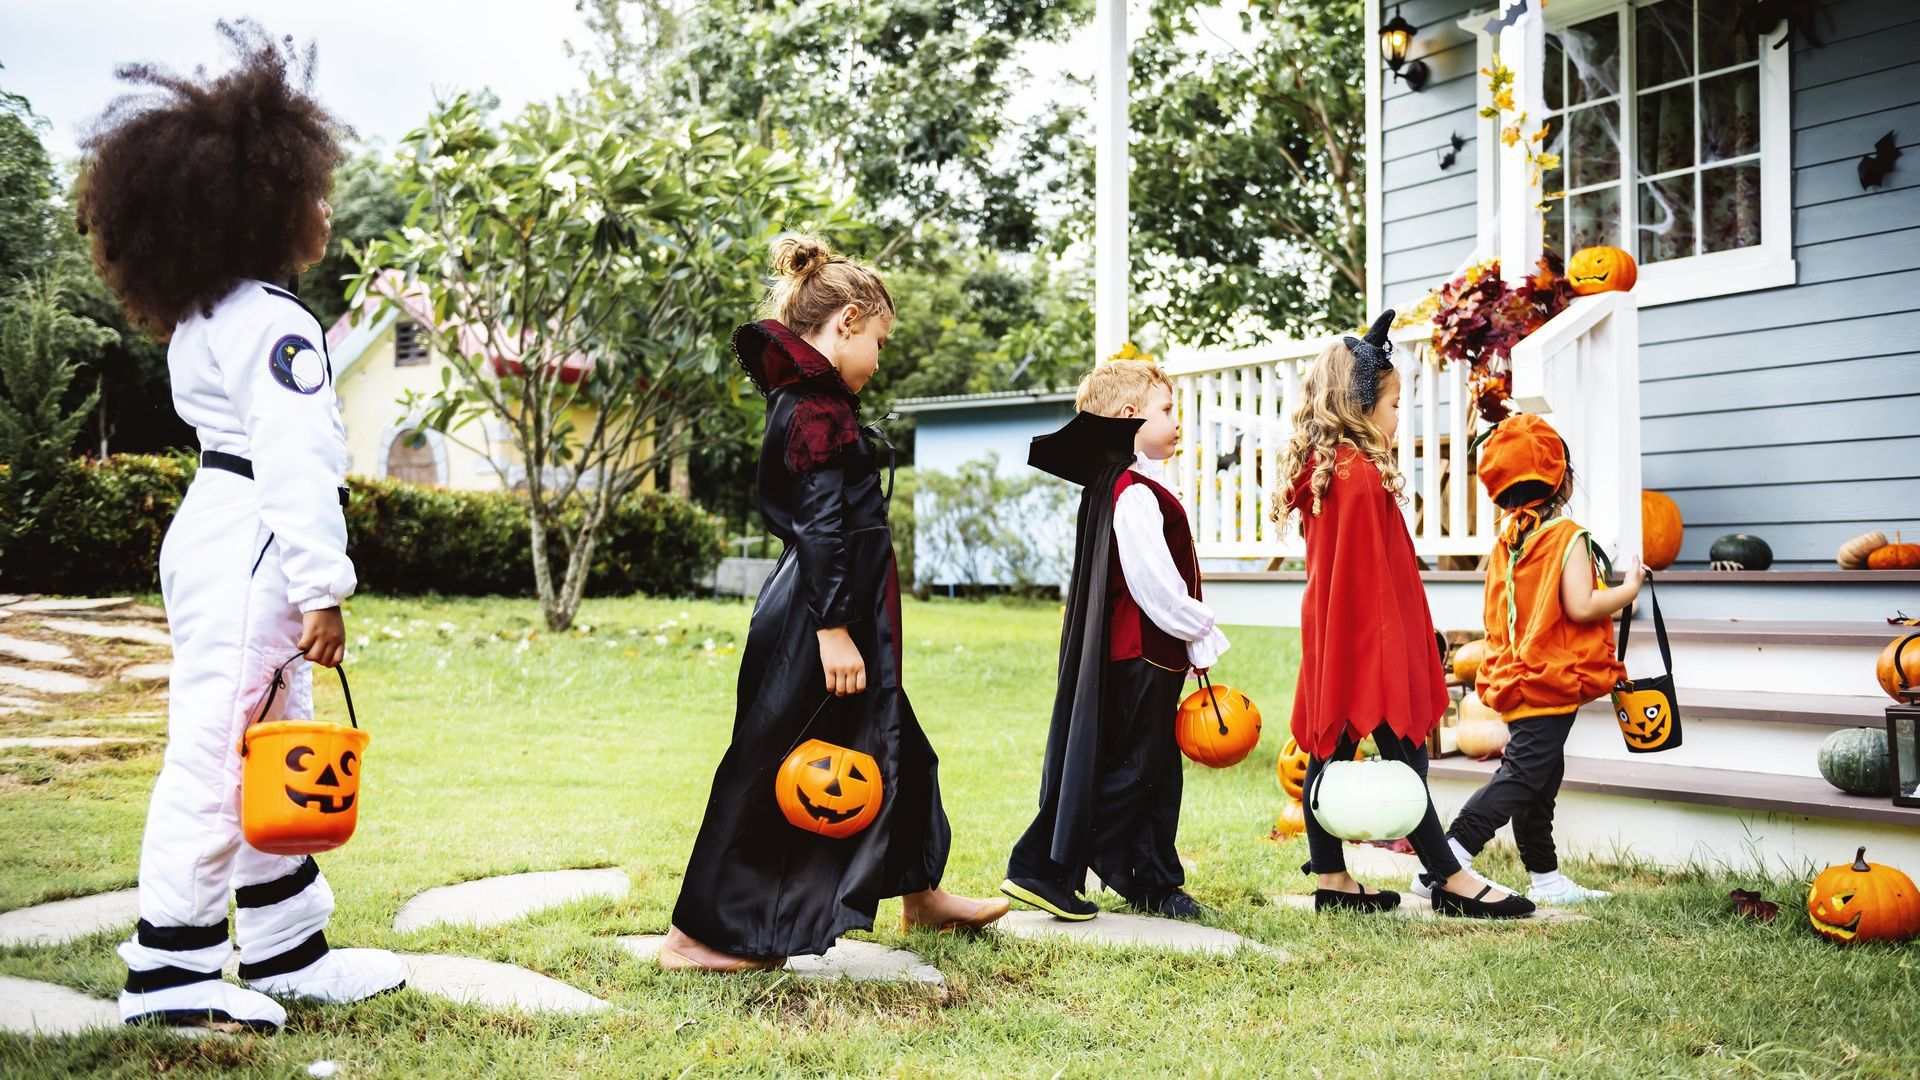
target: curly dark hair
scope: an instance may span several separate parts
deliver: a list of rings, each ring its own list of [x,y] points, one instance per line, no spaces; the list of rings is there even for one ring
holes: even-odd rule
[[[334,170],[345,158],[340,139],[350,133],[311,96],[315,51],[294,52],[290,38],[278,43],[251,19],[216,24],[239,62],[217,78],[199,70],[189,79],[145,63],[121,66],[117,78],[147,88],[114,101],[85,140],[77,209],[77,226],[89,239],[96,271],[118,296],[132,322],[161,339],[169,337],[176,323],[196,309],[206,313],[244,277],[283,282],[298,272],[321,227],[316,204],[329,192]]]

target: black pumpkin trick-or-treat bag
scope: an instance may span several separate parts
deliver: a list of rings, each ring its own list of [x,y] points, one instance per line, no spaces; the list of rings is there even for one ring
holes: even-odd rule
[[[1681,716],[1675,692],[1670,644],[1649,571],[1646,584],[1646,594],[1651,604],[1656,638],[1663,665],[1663,674],[1641,679],[1624,678],[1617,683],[1612,693],[1612,705],[1628,750],[1634,753],[1651,753],[1676,748],[1682,744]],[[1625,663],[1633,609],[1622,611],[1618,636],[1617,657]]]

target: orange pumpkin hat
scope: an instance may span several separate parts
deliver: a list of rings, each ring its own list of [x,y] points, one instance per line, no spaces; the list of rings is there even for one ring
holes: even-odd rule
[[[1519,483],[1534,481],[1543,483],[1553,492],[1558,493],[1567,476],[1567,450],[1564,440],[1548,422],[1536,415],[1520,413],[1501,421],[1489,430],[1479,450],[1477,473],[1490,499],[1497,500]],[[1539,507],[1553,496],[1549,495],[1524,506],[1508,510],[1502,536],[1511,547],[1523,531],[1539,524]]]

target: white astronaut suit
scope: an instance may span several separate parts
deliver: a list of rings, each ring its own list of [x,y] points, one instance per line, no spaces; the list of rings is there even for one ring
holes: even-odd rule
[[[207,315],[194,311],[177,325],[167,356],[177,414],[196,428],[203,461],[161,546],[160,576],[174,644],[167,747],[145,827],[139,876],[140,919],[133,937],[118,948],[130,971],[119,1005],[125,1021],[233,1021],[266,1030],[283,1025],[286,1011],[271,996],[337,1002],[358,1000],[405,985],[405,968],[394,954],[380,950],[329,949],[324,934],[334,897],[312,858],[264,854],[244,843],[240,823],[240,737],[277,667],[299,652],[303,612],[339,606],[355,589],[342,509],[347,450],[321,325],[299,300],[273,285],[244,280]],[[265,719],[312,717],[310,664],[301,659],[287,669],[289,688]],[[221,977],[232,948],[226,919],[231,895],[245,989]]]

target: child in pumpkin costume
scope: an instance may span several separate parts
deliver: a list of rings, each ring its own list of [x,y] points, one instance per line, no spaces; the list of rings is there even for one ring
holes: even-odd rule
[[[1055,702],[1045,751],[1039,812],[1012,851],[1002,893],[1066,920],[1090,920],[1099,908],[1078,895],[1090,867],[1134,909],[1179,918],[1197,918],[1205,912],[1183,888],[1184,874],[1175,846],[1181,797],[1182,763],[1173,723],[1186,673],[1210,667],[1229,645],[1200,596],[1200,581],[1186,509],[1167,486],[1163,463],[1178,444],[1171,382],[1150,362],[1113,361],[1095,366],[1078,387],[1075,415],[1061,431],[1034,440],[1028,463],[1083,487],[1063,631]]]
[[[1551,831],[1556,796],[1564,773],[1564,747],[1579,707],[1608,694],[1625,672],[1616,659],[1612,617],[1636,599],[1646,574],[1637,556],[1622,588],[1606,589],[1598,568],[1605,560],[1587,531],[1561,513],[1573,488],[1564,442],[1545,420],[1522,413],[1499,422],[1486,437],[1479,454],[1478,474],[1490,498],[1501,508],[1500,538],[1488,565],[1484,607],[1487,652],[1476,678],[1476,694],[1510,725],[1510,738],[1495,777],[1468,800],[1449,827],[1449,846],[1464,865],[1510,820],[1523,863],[1532,876],[1528,897],[1539,904],[1568,905],[1606,897],[1608,893],[1579,886],[1559,872]]]
[[[939,887],[950,844],[934,754],[902,687],[900,593],[887,517],[892,478],[891,449],[874,428],[860,426],[858,392],[872,376],[894,319],[894,301],[876,271],[835,254],[818,238],[789,236],[775,245],[776,282],[767,319],[740,327],[732,337],[735,356],[768,402],[758,484],[762,517],[786,547],[757,599],[741,663],[733,739],[719,767],[659,962],[669,970],[736,971],[780,967],[789,956],[823,954],[846,930],[871,928],[879,899],[902,895],[906,928],[965,929],[987,925],[1008,911],[1005,901],[954,897]],[[790,750],[810,737],[869,753],[880,769],[880,810],[863,830],[841,839],[818,835],[790,825],[776,803],[775,774]]]
[[[1295,740],[1311,755],[1305,784],[1311,791],[1328,761],[1351,759],[1359,743],[1372,734],[1383,758],[1404,762],[1424,778],[1427,761],[1423,745],[1446,711],[1447,694],[1415,552],[1397,500],[1403,481],[1393,464],[1392,446],[1398,430],[1399,378],[1390,361],[1392,310],[1381,315],[1364,338],[1347,337],[1323,350],[1305,376],[1283,467],[1292,484],[1275,496],[1274,520],[1299,514],[1306,543],[1307,584],[1302,609],[1302,657],[1291,727]],[[1532,913],[1532,903],[1474,879],[1450,853],[1430,799],[1425,815],[1409,839],[1425,868],[1443,884],[1431,896],[1439,914],[1473,917],[1519,917]],[[1315,908],[1380,912],[1399,906],[1399,894],[1362,887],[1346,870],[1341,843],[1309,811],[1305,823],[1311,858],[1304,871],[1318,874]]]
[[[240,823],[240,758],[234,747],[277,668],[299,655],[267,720],[312,717],[310,662],[337,667],[345,653],[341,604],[356,589],[342,509],[347,452],[322,325],[282,283],[324,255],[330,211],[323,200],[342,155],[329,114],[295,83],[295,60],[254,24],[222,25],[240,63],[219,78],[178,79],[141,66],[121,72],[161,93],[117,106],[89,141],[77,215],[99,271],[138,326],[169,343],[168,364],[174,409],[197,430],[202,462],[160,547],[160,580],[173,639],[167,749],[152,795],[139,861],[139,923],[118,951],[130,969],[118,1003],[125,1022],[232,1023],[274,1031],[287,1015],[275,997],[349,1003],[402,986],[407,971],[394,953],[330,947],[324,932],[335,902],[313,858],[266,854],[244,843]],[[224,981],[221,969],[234,950],[227,923],[231,897],[243,987]],[[339,776],[315,769],[317,785],[338,784]]]

